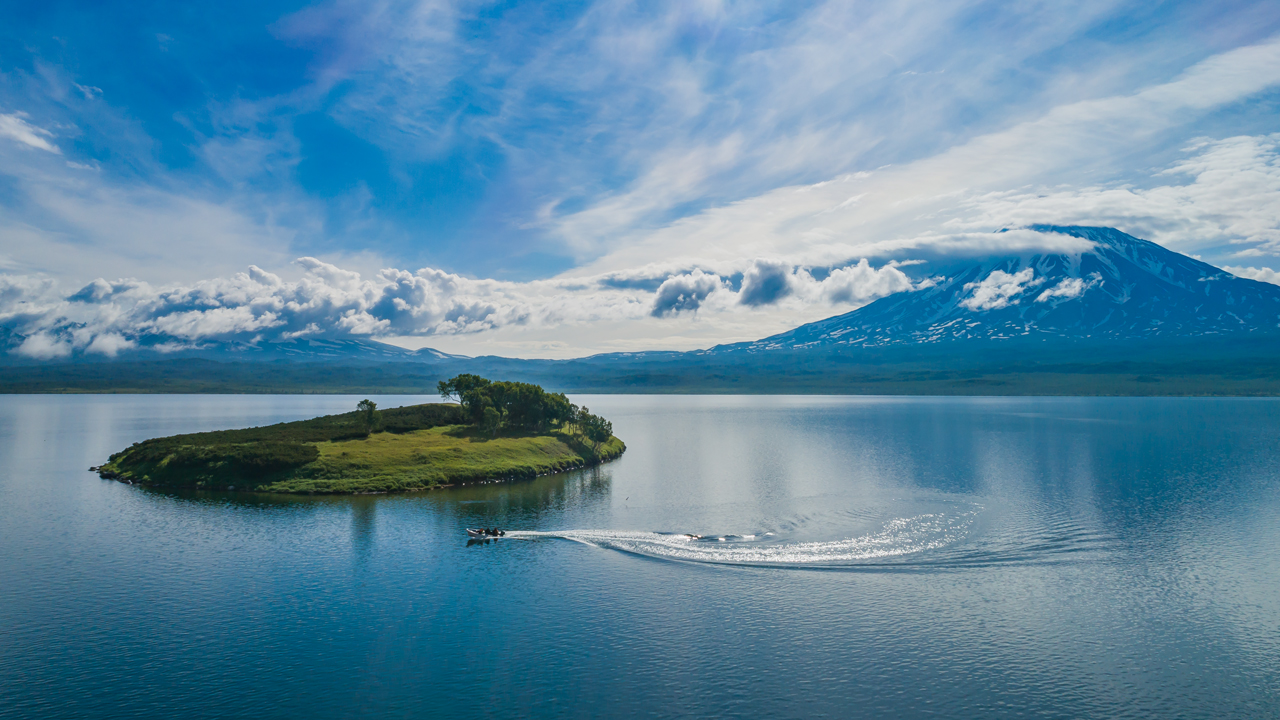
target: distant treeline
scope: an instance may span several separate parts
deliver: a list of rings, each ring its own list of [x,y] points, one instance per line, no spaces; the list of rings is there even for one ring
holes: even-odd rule
[[[930,395],[1220,395],[1280,395],[1280,338],[1263,337],[1239,340],[1205,338],[1144,344],[1088,343],[1038,345],[1013,341],[850,350],[811,350],[715,354],[654,353],[557,361],[486,357],[442,359],[429,362],[355,363],[340,360],[324,362],[224,362],[195,358],[133,362],[38,364],[0,366],[0,393],[56,393],[79,392],[436,394],[440,380],[472,373],[538,385],[556,392],[597,393],[893,394]]]

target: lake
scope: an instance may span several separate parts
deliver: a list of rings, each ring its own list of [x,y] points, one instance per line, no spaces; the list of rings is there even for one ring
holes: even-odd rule
[[[291,497],[232,493],[164,493],[102,480],[86,469],[133,442],[159,435],[257,425],[355,409],[354,396],[4,396],[0,398],[0,716],[9,717],[903,717],[1280,717],[1280,402],[1274,399],[579,396],[573,400],[610,419],[629,449],[620,460],[598,468],[525,482],[382,496]],[[514,532],[498,542],[467,542],[464,527],[499,526]],[[426,397],[373,397],[383,407],[434,400]]]

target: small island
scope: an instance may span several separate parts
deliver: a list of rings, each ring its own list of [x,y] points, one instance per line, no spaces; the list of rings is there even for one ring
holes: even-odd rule
[[[465,373],[438,384],[443,399],[455,401],[380,410],[370,400],[362,400],[353,412],[254,428],[188,434],[145,440],[117,453],[95,470],[104,478],[151,487],[290,493],[385,493],[500,480],[521,479],[593,465],[616,458],[626,449],[624,443],[612,435],[612,423],[571,403],[563,393],[547,393],[539,385],[486,379]]]

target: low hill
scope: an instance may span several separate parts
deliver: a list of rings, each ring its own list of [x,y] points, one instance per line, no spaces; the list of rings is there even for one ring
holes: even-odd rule
[[[180,435],[143,441],[115,454],[97,470],[104,478],[150,487],[290,493],[362,493],[404,491],[493,480],[525,478],[592,465],[618,457],[626,448],[615,436],[597,445],[565,427],[536,432],[516,431],[485,434],[470,424],[459,405],[426,404],[381,411],[377,425],[370,428],[359,411],[257,428]]]

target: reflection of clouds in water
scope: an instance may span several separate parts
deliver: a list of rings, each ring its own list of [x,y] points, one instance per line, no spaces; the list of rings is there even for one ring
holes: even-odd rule
[[[816,566],[864,561],[895,557],[942,548],[965,538],[981,507],[976,505],[972,510],[950,513],[940,512],[890,520],[877,532],[857,537],[826,541],[779,543],[767,539],[772,534],[697,538],[678,534],[601,530],[573,530],[554,532],[512,532],[507,536],[516,539],[530,539],[544,537],[563,538],[595,546],[653,557],[685,561],[726,564],[774,564],[784,566]]]

